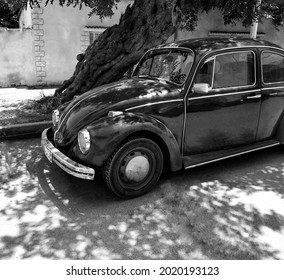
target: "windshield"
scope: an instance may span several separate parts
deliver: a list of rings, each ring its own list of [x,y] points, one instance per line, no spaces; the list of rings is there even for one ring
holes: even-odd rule
[[[155,78],[161,78],[173,82],[177,84],[183,84],[189,72],[193,62],[193,52],[189,51],[174,49],[165,49],[163,50],[155,50],[150,52],[145,55],[137,66],[133,75],[133,76]]]

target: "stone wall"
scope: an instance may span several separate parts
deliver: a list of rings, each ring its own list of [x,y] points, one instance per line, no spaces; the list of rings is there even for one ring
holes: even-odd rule
[[[44,12],[43,8],[34,8],[31,15],[32,17],[33,33],[34,45],[34,49],[35,63],[36,71],[37,83],[41,84],[45,82],[46,74],[45,48],[44,33],[43,26],[44,24],[43,13]]]

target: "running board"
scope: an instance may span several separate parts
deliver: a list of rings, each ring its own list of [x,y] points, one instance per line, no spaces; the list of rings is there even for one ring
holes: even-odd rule
[[[225,150],[214,152],[205,153],[197,155],[194,155],[183,157],[183,162],[185,169],[188,169],[207,164],[219,161],[225,159],[237,156],[248,153],[267,148],[275,146],[280,145],[280,142],[276,140],[266,140],[268,141],[259,142],[251,145]]]

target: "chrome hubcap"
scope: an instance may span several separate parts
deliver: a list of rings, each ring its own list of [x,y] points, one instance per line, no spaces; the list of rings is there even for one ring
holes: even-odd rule
[[[126,166],[125,169],[125,175],[128,180],[136,182],[139,182],[146,178],[149,172],[150,166],[148,159],[143,155],[136,155],[128,161]]]

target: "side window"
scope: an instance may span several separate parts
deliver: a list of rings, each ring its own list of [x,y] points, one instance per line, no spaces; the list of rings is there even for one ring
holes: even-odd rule
[[[275,53],[264,51],[262,54],[261,58],[262,68],[262,74],[263,82],[267,84],[271,83],[275,83],[284,82],[284,56]]]
[[[254,59],[254,54],[251,52],[240,52],[236,53],[230,53],[216,56],[215,60],[214,77],[213,88],[218,89],[218,88],[239,87],[253,85],[255,82]]]
[[[204,83],[208,84],[209,87],[212,87],[212,77],[213,71],[214,61],[212,58],[212,60],[205,62],[198,72],[195,79],[195,83]]]

